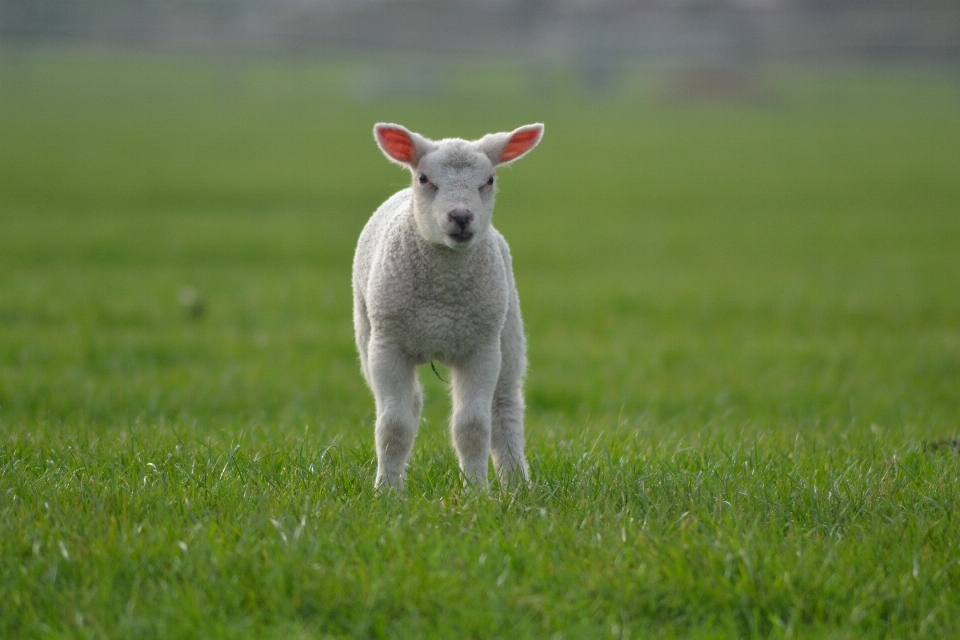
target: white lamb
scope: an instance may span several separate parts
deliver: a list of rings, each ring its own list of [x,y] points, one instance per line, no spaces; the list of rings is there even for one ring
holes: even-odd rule
[[[499,479],[507,485],[528,480],[524,451],[522,382],[526,366],[526,347],[508,244],[490,224],[496,191],[495,167],[516,160],[536,146],[542,137],[543,124],[526,125],[512,132],[491,134],[472,142],[460,139],[430,140],[395,124],[377,124],[373,132],[380,148],[388,158],[412,171],[412,186],[393,195],[371,217],[360,236],[353,264],[354,326],[363,374],[376,399],[375,437],[377,457],[376,486],[402,489],[422,406],[422,391],[415,367],[436,360],[450,368],[453,406],[451,424],[452,438],[465,479],[473,486],[485,488],[490,453]]]

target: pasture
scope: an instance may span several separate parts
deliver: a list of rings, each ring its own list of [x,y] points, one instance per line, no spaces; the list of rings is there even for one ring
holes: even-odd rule
[[[570,73],[507,64],[457,65],[433,94],[368,96],[356,88],[370,64],[401,70],[402,63],[351,59],[225,57],[41,50],[5,56],[0,81],[0,637],[155,638],[499,637],[624,638],[952,637],[960,631],[960,454],[960,285],[960,89],[954,76],[930,71],[770,69],[763,102],[668,103],[658,97],[664,72],[625,69],[623,83],[605,95],[586,95]],[[532,484],[521,491],[478,497],[462,492],[446,427],[447,389],[428,367],[421,371],[427,398],[405,498],[374,494],[373,401],[360,376],[351,327],[350,262],[358,233],[375,207],[409,179],[380,155],[370,133],[374,121],[395,121],[431,137],[474,137],[536,121],[547,123],[544,141],[529,157],[502,171],[494,223],[510,243],[530,349],[526,428]]]

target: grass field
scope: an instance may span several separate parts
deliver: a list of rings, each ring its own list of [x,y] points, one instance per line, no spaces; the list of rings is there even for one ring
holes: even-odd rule
[[[463,67],[432,97],[352,98],[351,83],[370,61],[253,57],[240,60],[42,50],[5,63],[0,93],[0,638],[661,637],[944,638],[960,634],[960,457],[953,446],[932,447],[960,432],[960,96],[955,78],[931,72],[779,70],[770,74],[771,99],[762,104],[665,104],[656,100],[659,74],[633,71],[610,95],[585,96],[567,74],[500,65]],[[370,130],[377,120],[400,122],[431,137],[472,136],[543,120],[548,128],[539,149],[502,172],[495,223],[511,244],[530,348],[527,429],[533,484],[515,494],[466,495],[444,427],[448,408],[444,384],[425,368],[427,402],[405,498],[373,493],[373,401],[360,376],[351,333],[349,269],[356,236],[374,208],[408,179],[376,150]],[[186,287],[196,291],[206,312],[193,319],[180,301]]]

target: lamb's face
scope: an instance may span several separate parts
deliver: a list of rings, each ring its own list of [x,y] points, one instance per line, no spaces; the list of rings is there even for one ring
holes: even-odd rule
[[[496,179],[493,162],[472,144],[462,140],[446,140],[440,142],[434,150],[424,155],[413,171],[413,186],[415,213],[420,234],[428,241],[456,249],[466,249],[476,243],[490,228],[496,190]]]
[[[543,132],[543,124],[526,125],[511,132],[489,134],[474,142],[453,138],[434,142],[399,125],[380,123],[375,126],[374,133],[378,146],[390,160],[408,168],[413,174],[414,213],[420,236],[433,243],[460,250],[466,249],[476,244],[490,228],[496,190],[494,167],[512,162],[523,156],[538,144]]]

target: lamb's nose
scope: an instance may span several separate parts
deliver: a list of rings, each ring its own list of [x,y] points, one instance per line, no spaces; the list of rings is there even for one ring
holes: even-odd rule
[[[452,221],[456,223],[461,230],[465,230],[474,217],[468,210],[454,210],[448,213],[448,218]]]

